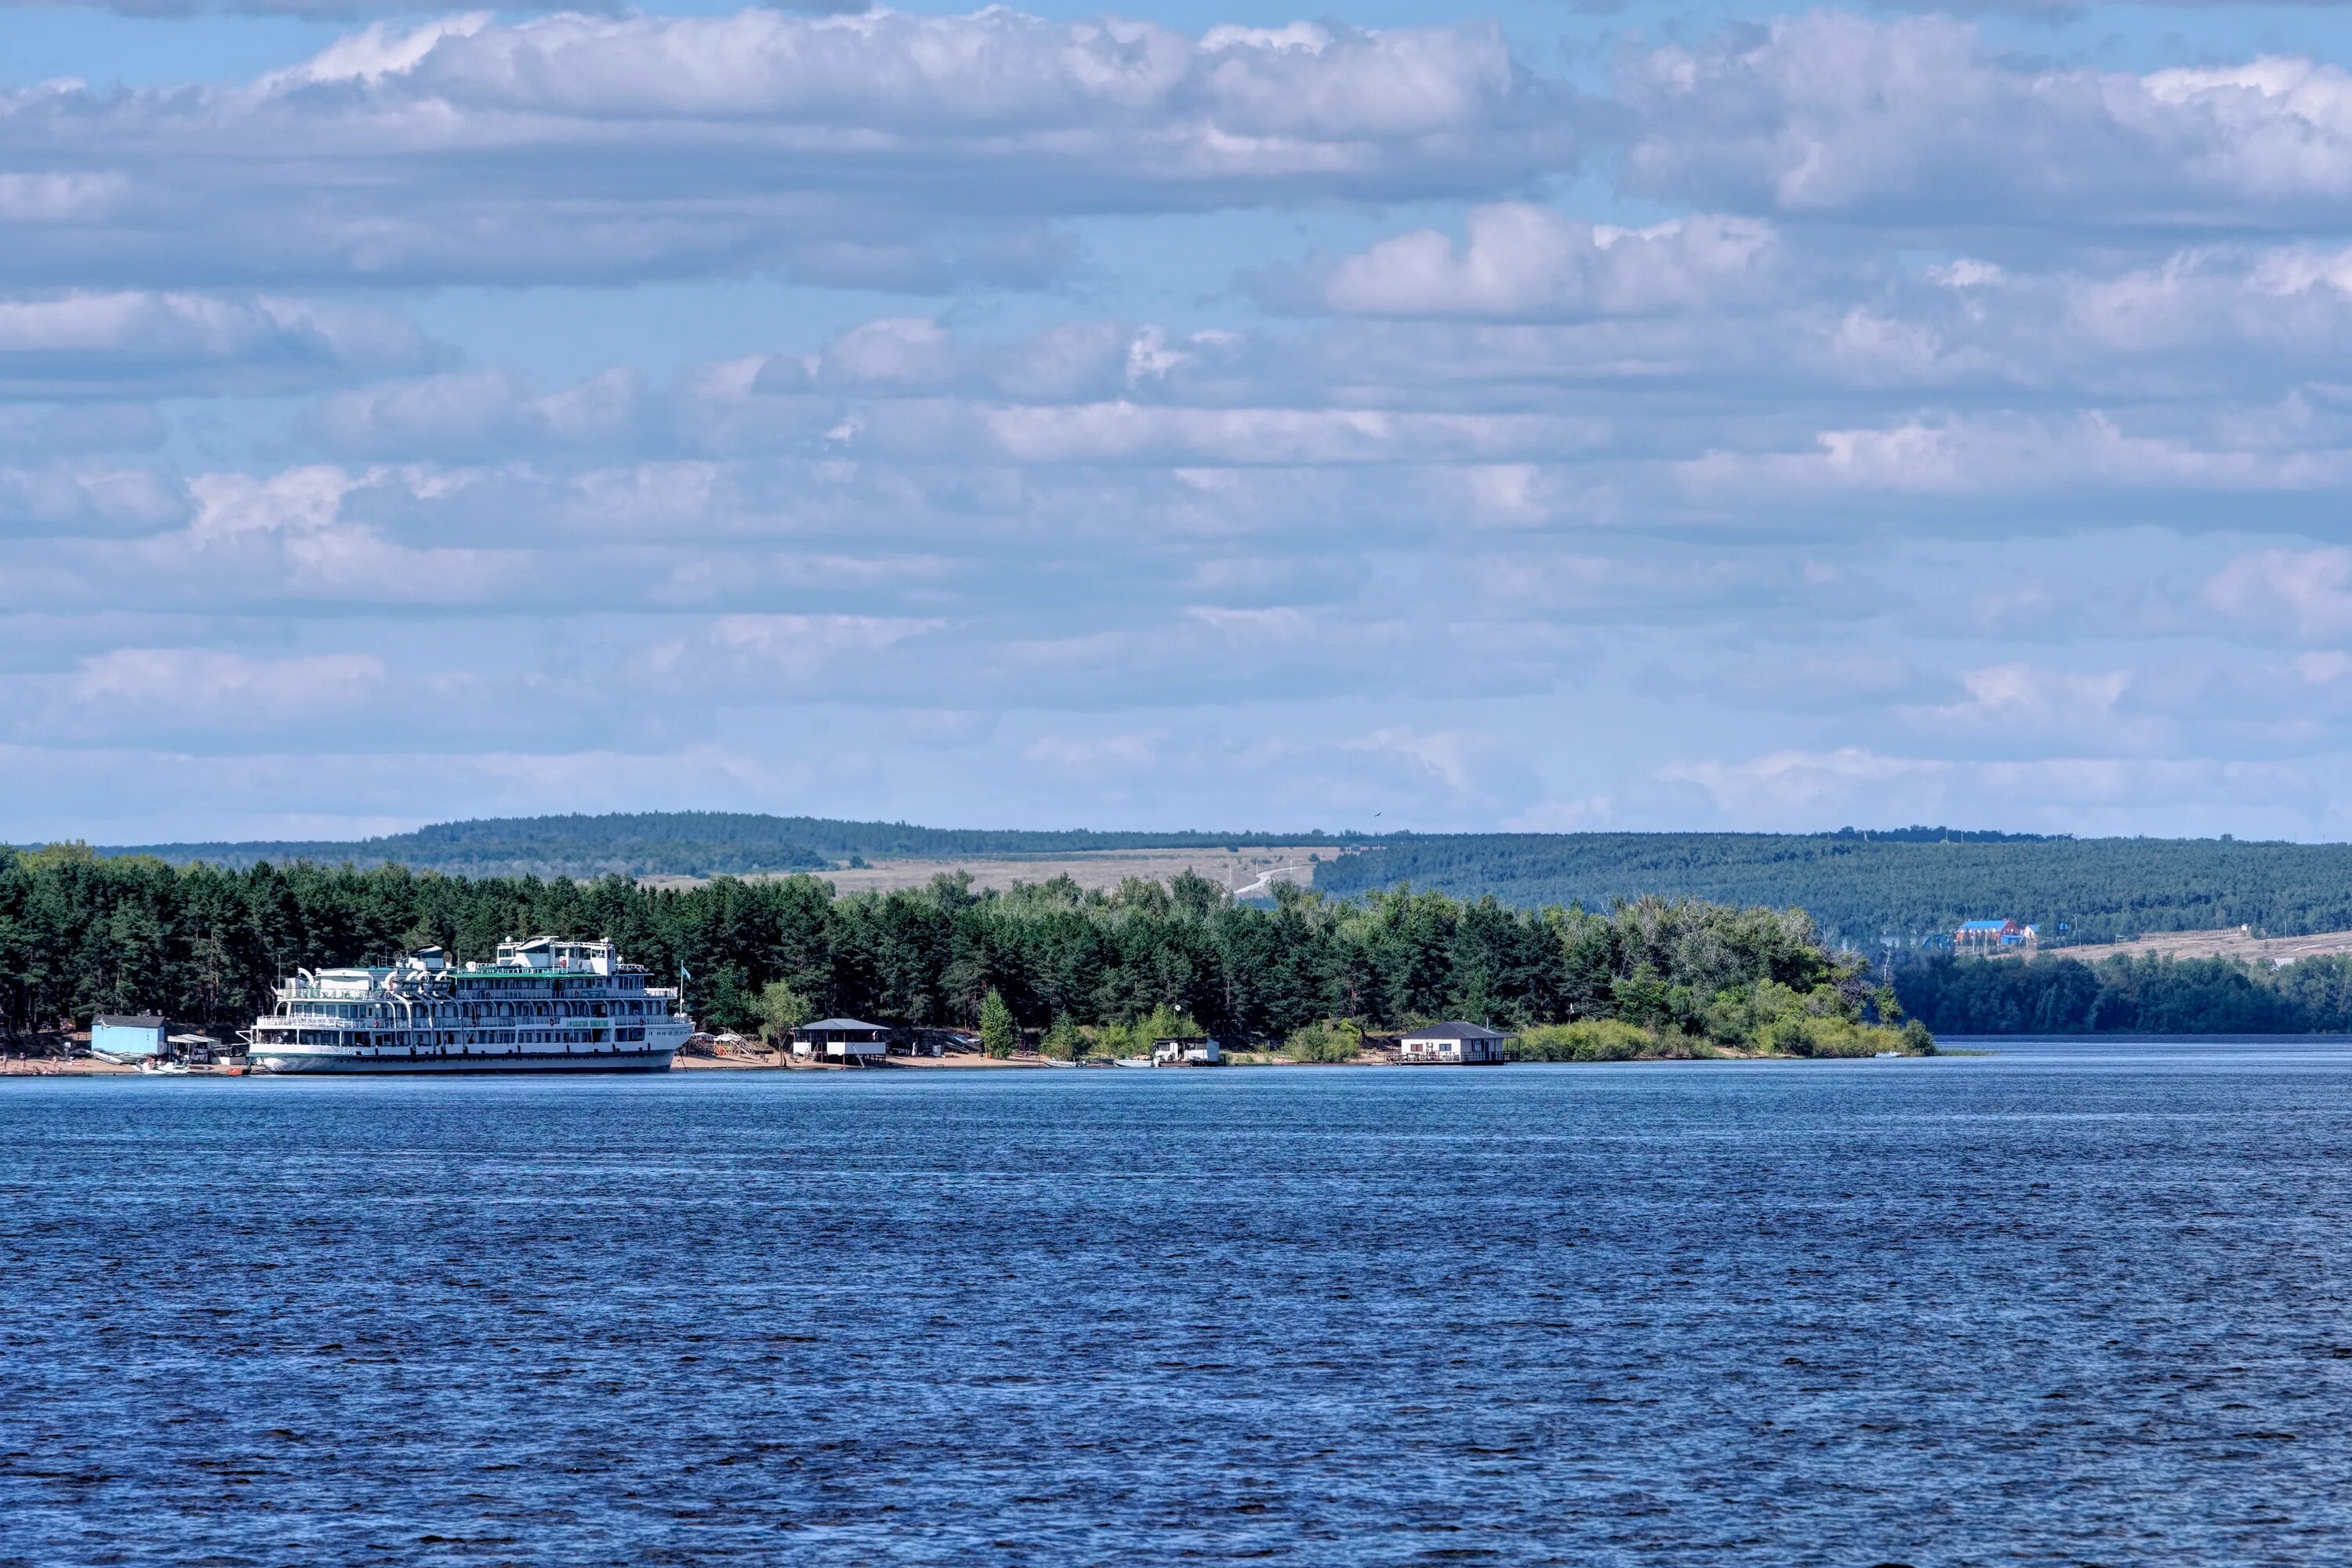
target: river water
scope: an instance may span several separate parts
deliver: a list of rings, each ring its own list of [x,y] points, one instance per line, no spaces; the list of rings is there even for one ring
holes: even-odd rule
[[[2352,1553],[2352,1042],[2000,1042],[1996,1055],[1902,1061],[1428,1069],[884,1073],[476,1080],[0,1079],[0,1563],[1590,1564],[2343,1563]]]

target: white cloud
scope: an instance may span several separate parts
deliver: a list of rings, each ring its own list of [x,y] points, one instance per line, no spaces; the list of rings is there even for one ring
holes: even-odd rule
[[[1658,772],[1662,782],[1694,784],[1711,796],[1718,808],[1748,821],[1806,813],[1850,797],[1858,786],[1942,773],[1948,763],[1890,756],[1859,747],[1845,747],[1822,753],[1787,748],[1737,763],[1712,761],[1670,763]]]
[[[448,481],[433,474],[389,469],[351,470],[321,464],[263,476],[231,471],[198,475],[187,482],[195,507],[186,528],[142,539],[128,556],[105,563],[115,580],[167,585],[176,598],[204,593],[249,605],[298,603],[319,610],[356,603],[391,605],[495,603],[509,592],[528,557],[519,552],[407,542],[352,514],[352,502],[387,493],[412,501],[442,489]]]
[[[1876,20],[1821,10],[1692,47],[1670,46],[1638,60],[1621,84],[1621,96],[1638,124],[1627,171],[1634,189],[1725,208],[1950,226],[1979,220],[2172,229],[2184,223],[2274,226],[2290,214],[2341,218],[2352,206],[2352,76],[2333,65],[2285,58],[2139,74],[2041,65],[1987,50],[1974,27],[1942,16]]]
[[[215,648],[124,647],[85,659],[67,683],[67,692],[74,700],[175,712],[193,708],[204,710],[209,721],[244,712],[260,720],[281,720],[312,704],[334,704],[362,700],[374,690],[386,674],[382,659],[372,655],[342,653],[261,661]]]
[[[192,293],[116,290],[0,297],[0,395],[34,397],[100,392],[114,395],[201,392],[276,392],[427,367],[449,354],[403,317],[384,310],[263,296],[225,297]]]
[[[1079,776],[1137,773],[1157,766],[1164,736],[1144,733],[1124,733],[1096,737],[1089,736],[1045,735],[1031,742],[1021,751],[1024,762]]]
[[[0,540],[22,540],[43,536],[104,537],[146,533],[173,525],[187,516],[187,500],[178,485],[152,468],[65,462],[39,466],[0,468]]]
[[[2092,674],[2052,669],[2030,663],[2017,662],[1965,671],[1960,678],[1965,696],[1960,701],[1923,710],[1937,720],[1972,726],[1991,724],[2073,725],[2110,716],[2133,680],[2133,671],[2120,670]]]
[[[1492,736],[1457,730],[1421,731],[1403,726],[1391,726],[1343,743],[1346,750],[1388,754],[1408,762],[1440,781],[1448,790],[1463,795],[1482,790],[1480,760],[1495,749]]]
[[[629,451],[644,443],[658,419],[640,374],[617,366],[571,388],[535,397],[512,375],[498,372],[464,372],[337,395],[323,402],[310,421],[314,437],[337,454],[362,457],[514,457],[553,447]]]
[[[1384,240],[1332,266],[1320,280],[1320,304],[1339,312],[1373,316],[1467,317],[1514,320],[1632,314],[1738,304],[1760,296],[1779,260],[1773,230],[1754,219],[1697,216],[1635,231],[1585,224],[1550,208],[1519,203],[1477,207],[1468,215],[1463,244],[1434,229],[1418,230]]]
[[[2007,761],[1958,761],[1892,755],[1858,746],[1821,752],[1787,749],[1737,762],[1676,763],[1660,771],[1661,781],[1694,786],[1732,825],[1749,829],[1817,831],[1833,826],[1928,822],[2104,835],[2140,832],[2202,836],[2228,831],[2252,837],[2296,827],[2304,836],[2341,834],[2347,805],[2332,791],[2333,759],[2284,762],[2204,757],[2140,758],[2063,754]]]
[[[1756,454],[1717,451],[1680,466],[1685,481],[1698,492],[1717,494],[1874,492],[1916,496],[2022,493],[2116,489],[2263,492],[2331,491],[2352,479],[2352,449],[2336,446],[2301,452],[2232,444],[2223,437],[2193,440],[2168,434],[2134,434],[2104,413],[2089,413],[2053,419],[2024,416],[1920,418],[1885,427],[1820,431],[1810,451]]]
[[[1066,271],[1075,254],[1047,226],[1064,215],[1500,192],[1575,160],[1572,94],[1526,71],[1494,28],[1356,29],[1335,26],[1202,38],[1143,21],[1058,22],[996,6],[967,16],[793,16],[759,7],[723,16],[559,16],[497,23],[473,16],[363,29],[301,64],[239,85],[100,92],[73,84],[0,90],[0,166],[35,183],[5,198],[58,219],[26,226],[0,254],[0,277],[39,282],[329,279],[340,282],[597,281],[772,269],[866,288],[1034,283]]]
[[[2232,559],[2208,584],[2206,599],[2216,609],[2254,631],[2281,627],[2305,640],[2333,640],[2352,636],[2352,550],[2333,546],[2305,551],[2273,549],[2248,552]]]
[[[0,221],[27,225],[89,222],[104,218],[117,209],[131,188],[127,177],[114,172],[62,172],[55,173],[0,173]]]

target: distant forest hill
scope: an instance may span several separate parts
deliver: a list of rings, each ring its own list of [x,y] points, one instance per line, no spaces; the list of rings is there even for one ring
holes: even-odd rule
[[[1325,861],[1317,868],[1316,889],[1341,898],[1403,883],[1460,898],[1488,894],[1517,907],[1575,904],[1597,910],[1643,895],[1806,909],[1828,940],[1869,947],[1885,937],[1909,945],[1950,933],[1964,918],[2004,918],[2038,925],[2045,944],[2126,939],[2149,932],[2252,926],[2277,936],[2352,928],[2352,845],[2195,839],[2084,839],[1911,828],[1888,832],[1785,835],[1709,833],[1415,836],[1394,838]]]
[[[203,862],[232,868],[302,860],[327,865],[397,865],[455,875],[592,878],[607,874],[707,876],[820,870],[853,858],[959,858],[1161,848],[1195,848],[1360,842],[1355,837],[1314,832],[1281,835],[1182,831],[1171,833],[939,829],[904,824],[743,814],[683,812],[484,819],[434,825],[407,833],[354,841],[216,842],[101,847],[103,857],[148,856],[174,864]]]

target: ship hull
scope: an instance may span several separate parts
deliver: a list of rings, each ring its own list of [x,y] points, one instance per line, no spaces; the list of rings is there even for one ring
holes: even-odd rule
[[[252,1072],[275,1076],[442,1075],[456,1073],[551,1073],[596,1074],[664,1072],[671,1068],[673,1051],[667,1049],[625,1052],[524,1053],[460,1056],[373,1056],[324,1052],[256,1051],[247,1060]]]

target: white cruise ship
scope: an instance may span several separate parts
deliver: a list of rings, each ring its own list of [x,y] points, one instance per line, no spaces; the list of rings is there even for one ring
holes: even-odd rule
[[[276,988],[276,1008],[247,1031],[249,1066],[265,1072],[664,1071],[693,1029],[679,1013],[677,990],[649,985],[643,966],[622,963],[612,943],[542,937],[500,943],[494,963],[448,966],[440,949],[425,948],[395,966],[303,971]]]

